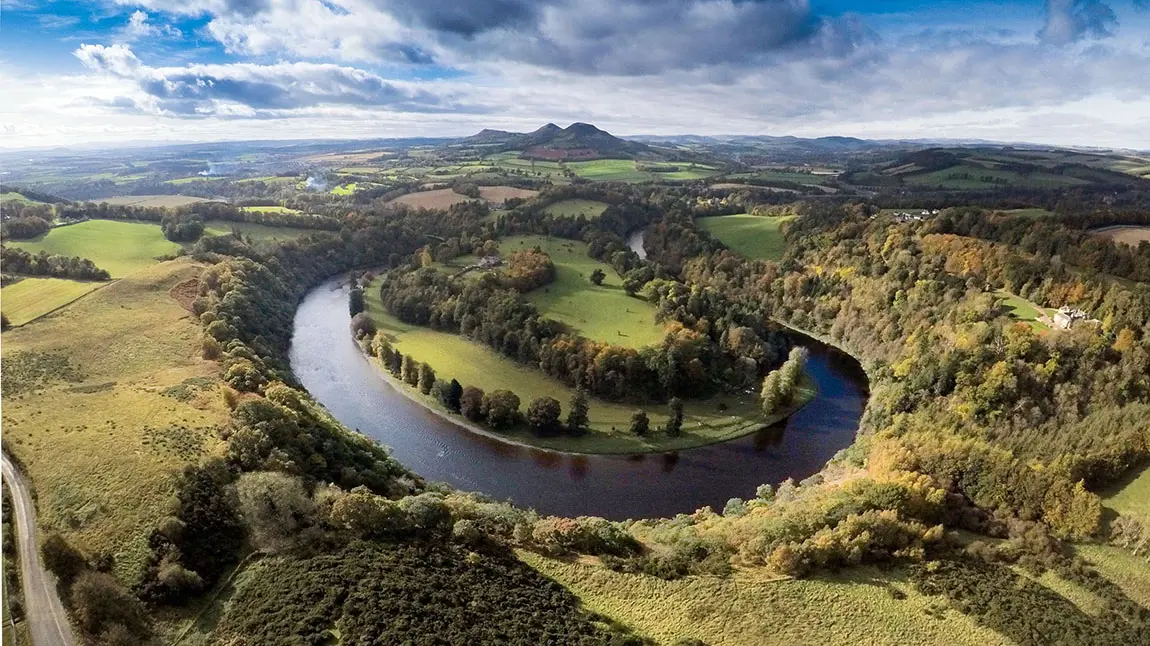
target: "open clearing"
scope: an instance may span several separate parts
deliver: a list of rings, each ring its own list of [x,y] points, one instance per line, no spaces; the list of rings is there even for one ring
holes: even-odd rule
[[[28,277],[0,289],[0,302],[3,312],[14,326],[22,325],[69,303],[92,291],[108,284],[107,282],[81,281],[54,278]]]
[[[576,217],[583,216],[589,219],[599,218],[606,209],[608,205],[606,203],[594,200],[578,199],[567,199],[549,205],[544,209],[544,213],[560,217]]]
[[[12,246],[21,248],[35,254],[42,250],[52,254],[83,257],[91,260],[100,268],[107,270],[113,278],[120,278],[155,264],[158,257],[179,253],[181,246],[164,238],[158,224],[147,222],[134,222],[103,220],[89,220],[78,224],[54,228],[42,236],[31,241],[11,242]]]
[[[479,189],[482,198],[493,203],[503,203],[510,199],[530,199],[538,195],[538,191],[508,186],[481,186]]]
[[[240,209],[247,212],[268,213],[276,213],[297,214],[301,212],[298,210],[282,206],[245,206]]]
[[[983,646],[1013,643],[956,611],[948,610],[941,616],[930,611],[940,604],[940,600],[918,593],[899,571],[883,571],[870,567],[853,567],[840,574],[793,580],[763,580],[750,573],[737,573],[729,577],[692,576],[670,581],[642,574],[621,574],[596,565],[566,562],[520,550],[520,559],[574,592],[588,609],[610,618],[661,644],[670,644],[691,637],[711,646],[873,645],[936,644]],[[897,600],[892,589],[906,596]]]
[[[649,164],[645,166],[640,162],[627,159],[602,159],[566,163],[566,167],[580,177],[587,179],[601,181],[642,182],[650,181],[687,180],[701,179],[715,175],[717,171],[706,166],[688,164]]]
[[[176,207],[196,203],[210,201],[204,198],[179,195],[134,195],[94,199],[89,201],[97,203],[107,203],[111,205],[150,207]],[[201,180],[206,178],[198,177],[190,180]]]
[[[556,267],[556,281],[528,293],[528,297],[544,316],[564,323],[581,336],[617,345],[637,348],[658,343],[664,336],[663,327],[655,321],[656,308],[645,299],[628,296],[622,286],[622,280],[611,267],[587,256],[587,244],[564,239],[539,236],[515,236],[500,240],[500,252],[505,255],[515,251],[539,247],[550,256]],[[607,276],[600,287],[590,282],[590,274],[596,269],[602,269]]]
[[[310,233],[319,233],[323,231],[310,229],[270,226],[257,223],[216,220],[210,220],[205,223],[204,235],[208,236],[232,234],[233,230],[237,230],[246,237],[250,237],[254,241],[264,242],[269,241],[282,241],[291,240]]]
[[[1134,478],[1125,483],[1116,490],[1103,497],[1104,506],[1124,515],[1128,515],[1133,517],[1145,526],[1150,526],[1150,467],[1144,467]]]
[[[50,316],[4,333],[3,429],[6,443],[23,464],[37,491],[39,517],[47,531],[57,530],[85,553],[113,555],[116,575],[131,586],[137,580],[148,552],[147,541],[157,519],[167,514],[173,487],[172,474],[218,450],[217,428],[229,419],[217,376],[218,364],[200,359],[201,326],[169,293],[176,284],[196,278],[203,268],[185,258],[153,266],[107,286]]]
[[[1142,242],[1150,242],[1150,227],[1144,226],[1113,226],[1093,230],[1092,233],[1110,238],[1112,240],[1133,246],[1137,246]]]
[[[443,188],[406,194],[393,199],[389,203],[402,204],[414,208],[421,208],[435,210],[448,208],[453,205],[473,199],[455,192],[450,188]]]
[[[0,192],[0,209],[15,204],[25,205],[34,204],[42,204],[43,202],[29,198],[19,192],[11,191],[6,191],[4,192]]]
[[[605,453],[633,453],[682,449],[737,438],[773,423],[786,416],[789,412],[770,418],[760,417],[756,396],[720,396],[707,400],[689,400],[685,402],[683,434],[676,438],[668,438],[660,433],[652,433],[644,439],[629,433],[630,418],[637,406],[590,399],[590,431],[582,437],[559,435],[551,437],[537,436],[524,427],[499,432],[509,439],[563,451]],[[403,323],[388,313],[379,300],[378,280],[366,289],[367,311],[380,329],[387,333],[395,349],[430,365],[440,379],[456,379],[463,385],[476,385],[487,391],[507,389],[519,395],[523,412],[534,398],[549,396],[561,402],[564,417],[574,390],[536,370],[514,361],[485,346],[460,336]],[[640,407],[648,412],[653,429],[667,422],[667,408],[661,405]],[[441,406],[408,387],[408,394],[436,408]],[[802,401],[807,401],[814,391],[808,389]]]
[[[1027,323],[1036,331],[1049,330],[1049,326],[1042,322],[1041,318],[1049,318],[1052,314],[1039,306],[1021,297],[1006,291],[998,290],[995,294],[1001,305],[1007,309],[1007,315],[1016,320]]]
[[[782,258],[786,242],[779,228],[783,223],[792,220],[794,216],[768,217],[755,216],[747,214],[698,218],[697,223],[733,251],[751,259],[776,261]]]

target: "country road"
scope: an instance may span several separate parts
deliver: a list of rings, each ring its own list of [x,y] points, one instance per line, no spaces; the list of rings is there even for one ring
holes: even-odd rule
[[[17,530],[17,538],[25,603],[26,620],[34,646],[76,646],[76,642],[65,610],[57,593],[53,575],[45,571],[41,562],[38,543],[36,539],[35,512],[27,482],[5,454],[2,461],[3,482],[11,492]]]

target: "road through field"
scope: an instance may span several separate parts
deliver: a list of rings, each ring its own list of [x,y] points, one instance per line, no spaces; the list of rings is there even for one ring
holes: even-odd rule
[[[34,646],[77,646],[66,612],[56,590],[54,577],[43,568],[36,538],[35,511],[27,483],[6,454],[2,460],[2,472],[4,484],[11,492],[16,524],[18,529],[16,537],[19,553],[26,619]]]

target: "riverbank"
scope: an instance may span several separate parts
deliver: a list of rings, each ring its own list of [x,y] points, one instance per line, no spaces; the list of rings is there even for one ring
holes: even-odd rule
[[[475,434],[515,446],[568,455],[627,455],[664,453],[698,448],[742,438],[784,422],[816,398],[819,390],[808,375],[804,374],[794,402],[776,414],[761,420],[747,420],[743,423],[715,428],[698,422],[692,424],[688,415],[680,435],[672,437],[657,429],[657,413],[647,412],[652,418],[652,431],[646,436],[637,436],[624,429],[607,432],[592,428],[580,435],[559,433],[551,436],[539,436],[525,424],[498,431],[471,421],[461,415],[447,410],[437,399],[398,379],[385,369],[381,362],[363,347],[359,346],[376,374],[392,388],[429,412],[452,424]],[[531,402],[522,401],[522,409]],[[550,379],[540,374],[540,379]]]

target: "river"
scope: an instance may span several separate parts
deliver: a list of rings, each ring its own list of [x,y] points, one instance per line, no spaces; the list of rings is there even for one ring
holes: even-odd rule
[[[512,445],[478,435],[445,420],[398,392],[379,376],[350,336],[347,286],[334,279],[308,293],[296,312],[290,358],[293,372],[310,393],[342,423],[390,447],[398,460],[421,476],[534,508],[541,513],[567,516],[592,515],[615,519],[670,516],[691,512],[706,504],[719,509],[732,497],[750,498],[761,483],[775,484],[789,477],[799,480],[817,472],[838,450],[852,444],[867,397],[867,381],[859,363],[839,350],[803,336],[801,342],[811,350],[808,370],[820,389],[817,398],[783,423],[737,440],[674,453],[627,456],[568,455]]]

